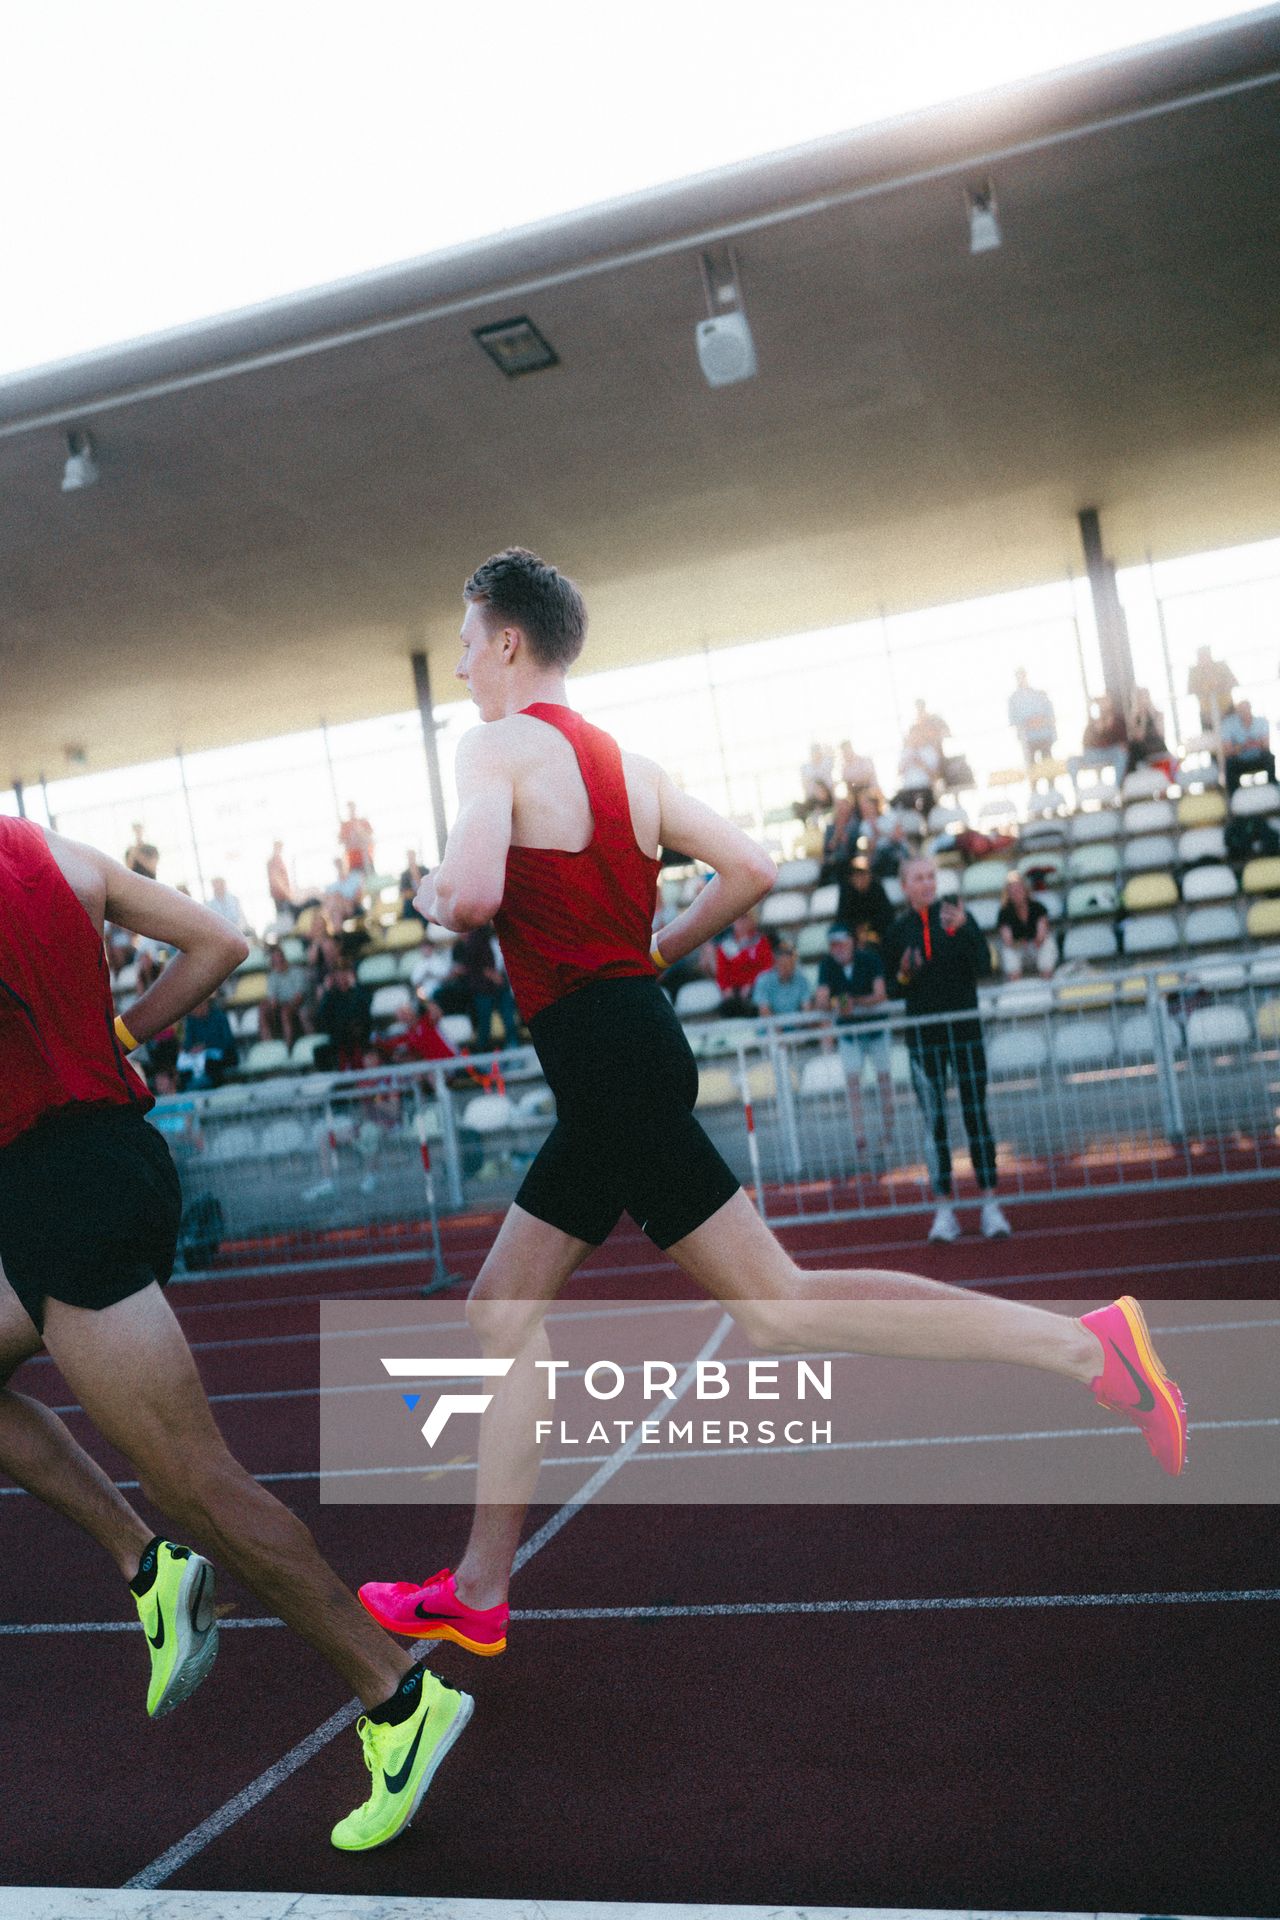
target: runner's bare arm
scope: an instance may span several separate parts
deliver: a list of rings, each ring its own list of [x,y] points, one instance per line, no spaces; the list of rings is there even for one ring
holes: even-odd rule
[[[670,965],[719,933],[760,900],[773,887],[777,870],[770,856],[749,837],[710,808],[683,792],[664,771],[659,780],[660,843],[700,860],[714,869],[713,877],[686,910],[661,931],[660,944],[661,958]]]
[[[127,1025],[136,1039],[142,1042],[168,1027],[212,993],[246,956],[248,943],[214,912],[159,882],[137,874],[97,850],[50,831],[46,836],[51,853],[99,932],[105,918],[126,929],[179,949],[152,986],[128,1008]]]
[[[480,727],[462,736],[454,766],[460,806],[441,865],[431,877],[434,882],[430,916],[449,930],[460,932],[485,926],[501,906],[512,827],[514,788],[506,741],[498,728]]]

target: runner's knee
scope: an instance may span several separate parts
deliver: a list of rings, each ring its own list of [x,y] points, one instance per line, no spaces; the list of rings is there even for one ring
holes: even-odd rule
[[[514,1357],[542,1332],[548,1302],[499,1299],[474,1289],[467,1302],[466,1314],[470,1330],[487,1357]]]

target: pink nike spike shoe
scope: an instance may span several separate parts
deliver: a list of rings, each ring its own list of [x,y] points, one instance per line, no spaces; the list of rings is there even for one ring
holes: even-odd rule
[[[500,1654],[505,1649],[509,1610],[506,1604],[487,1609],[473,1609],[458,1599],[453,1572],[443,1569],[426,1582],[366,1583],[360,1587],[358,1597],[368,1612],[388,1631],[409,1638],[449,1640],[482,1657]]]
[[[1100,1340],[1104,1355],[1103,1371],[1090,1383],[1096,1401],[1108,1410],[1124,1414],[1137,1424],[1158,1464],[1171,1476],[1181,1474],[1186,1460],[1187,1414],[1179,1386],[1166,1376],[1156,1355],[1141,1308],[1128,1296],[1082,1317],[1081,1323]]]

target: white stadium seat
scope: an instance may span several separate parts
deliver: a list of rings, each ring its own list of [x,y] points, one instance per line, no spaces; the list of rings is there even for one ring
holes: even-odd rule
[[[838,905],[840,888],[837,883],[832,882],[815,888],[808,898],[806,918],[810,920],[830,920],[834,918]]]
[[[1188,828],[1182,832],[1177,843],[1177,861],[1186,867],[1203,860],[1226,861],[1226,847],[1224,829],[1220,826],[1210,825]]]
[[[327,1043],[328,1037],[322,1034],[313,1033],[300,1035],[293,1045],[289,1059],[291,1067],[308,1069],[313,1065],[316,1052]]]
[[[1229,903],[1195,907],[1187,914],[1183,931],[1184,942],[1189,946],[1233,944],[1240,939],[1242,931],[1239,909]]]
[[[1120,790],[1120,796],[1123,804],[1146,799],[1166,798],[1170,785],[1165,774],[1156,768],[1143,767],[1134,770],[1125,777]]]
[[[263,1127],[259,1142],[259,1152],[264,1158],[279,1157],[307,1150],[309,1143],[307,1131],[298,1120],[287,1118],[280,1118]]]
[[[397,1019],[408,1016],[414,1005],[414,997],[410,989],[402,983],[390,983],[378,987],[372,997],[370,1011],[374,1021],[386,1018]]]
[[[999,896],[984,896],[966,901],[967,912],[983,933],[993,933],[996,928],[1000,907]]]
[[[1118,871],[1120,862],[1118,849],[1112,840],[1101,840],[1074,847],[1066,862],[1065,877],[1071,883],[1097,878],[1112,878]]]
[[[1063,918],[1064,902],[1062,895],[1056,891],[1047,887],[1034,890],[1032,897],[1037,900],[1044,906],[1050,922],[1055,923]]]
[[[1124,953],[1128,955],[1145,954],[1167,951],[1180,945],[1178,922],[1173,914],[1159,912],[1151,912],[1128,917],[1122,922],[1121,931]]]
[[[797,891],[776,889],[764,899],[759,912],[760,926],[765,928],[795,925],[805,919],[808,905],[808,894]]]
[[[1096,1016],[1083,1016],[1060,1020],[1055,1026],[1053,1037],[1053,1057],[1056,1065],[1067,1072],[1093,1069],[1109,1064],[1115,1059],[1117,1048],[1116,1035],[1109,1019]]]
[[[461,1014],[444,1015],[439,1022],[439,1032],[454,1047],[470,1045],[475,1033],[469,1015]]]
[[[1069,926],[1064,934],[1062,954],[1066,962],[1116,958],[1118,947],[1115,930],[1109,922],[1093,921]]]
[[[1140,835],[1169,832],[1176,827],[1176,810],[1168,800],[1142,800],[1124,808],[1123,821],[1124,830],[1127,835]]]
[[[895,876],[891,876],[884,879],[883,883],[886,895],[891,905],[901,907],[905,901],[905,897],[900,880]]]
[[[802,1097],[808,1097],[846,1091],[846,1074],[844,1064],[839,1054],[834,1052],[830,1054],[820,1054],[805,1061],[800,1073],[799,1092]]]
[[[287,1066],[289,1059],[289,1047],[281,1040],[258,1041],[250,1047],[243,1063],[243,1070],[249,1074],[257,1074],[275,1072]]]
[[[398,965],[397,957],[390,953],[379,953],[367,956],[360,961],[357,970],[357,978],[360,984],[372,987],[394,981],[397,975]]]
[[[1182,885],[1182,899],[1189,904],[1235,899],[1238,891],[1238,882],[1231,868],[1224,864],[1193,867],[1184,874]]]
[[[1119,1050],[1123,1059],[1135,1061],[1149,1060],[1155,1056],[1156,1040],[1154,1023],[1151,1015],[1145,1011],[1127,1016],[1121,1023],[1119,1033]]]
[[[1240,990],[1246,987],[1249,977],[1249,970],[1243,961],[1223,960],[1203,962],[1195,966],[1193,977],[1199,984],[1220,993]]]
[[[1214,1051],[1248,1047],[1252,1041],[1252,1032],[1249,1021],[1243,1010],[1233,1007],[1216,1006],[1197,1010],[1190,1015],[1187,1024],[1186,1042],[1189,1051]]]
[[[1114,915],[1118,908],[1118,894],[1114,882],[1107,879],[1096,879],[1080,882],[1070,887],[1066,900],[1066,916],[1073,921],[1108,915]]]
[[[511,1099],[503,1094],[480,1094],[468,1101],[461,1111],[460,1124],[464,1130],[477,1133],[496,1133],[511,1130],[517,1123],[517,1115]]]
[[[245,1121],[206,1129],[206,1159],[218,1163],[230,1164],[256,1158],[258,1153],[258,1129]]]
[[[1009,868],[1005,861],[997,859],[984,859],[976,862],[963,871],[961,890],[966,900],[990,896],[999,896],[1003,889]]]
[[[1114,839],[1119,829],[1119,817],[1114,808],[1105,808],[1075,814],[1070,821],[1070,839],[1073,846]]]
[[[1124,847],[1123,860],[1125,871],[1129,873],[1168,869],[1174,865],[1176,857],[1174,840],[1169,834],[1157,833],[1137,836],[1129,840]]]
[[[992,1078],[1007,1077],[1039,1073],[1048,1061],[1048,1044],[1041,1029],[1037,1026],[999,1032],[991,1036],[986,1043],[988,1070]]]
[[[681,1020],[715,1012],[720,1003],[721,996],[719,987],[712,979],[688,981],[678,989],[675,1001],[675,1012]]]
[[[821,873],[821,865],[818,860],[810,858],[800,858],[779,863],[774,888],[807,890],[818,883]]]
[[[1231,814],[1236,817],[1263,815],[1280,812],[1280,786],[1273,783],[1239,787],[1231,799],[1230,806]]]

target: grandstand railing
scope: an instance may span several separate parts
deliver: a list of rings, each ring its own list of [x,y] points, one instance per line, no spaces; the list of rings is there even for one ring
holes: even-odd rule
[[[172,1145],[184,1188],[183,1251],[187,1270],[412,1263],[437,1260],[436,1215],[490,1214],[508,1204],[554,1119],[554,1103],[529,1048],[458,1061],[244,1083],[158,1102],[155,1117]],[[1256,1178],[1280,1171],[1280,981],[1268,972],[1220,964],[1202,971],[1164,968],[986,991],[981,1021],[1001,1202]],[[894,1013],[838,1027],[819,1015],[778,1022],[711,1021],[688,1030],[700,1067],[699,1117],[771,1224],[925,1211],[934,1205],[930,1132],[912,1085],[911,1055],[949,1016],[916,1022]],[[973,1197],[975,1184],[953,1075],[946,1110],[958,1199]]]

